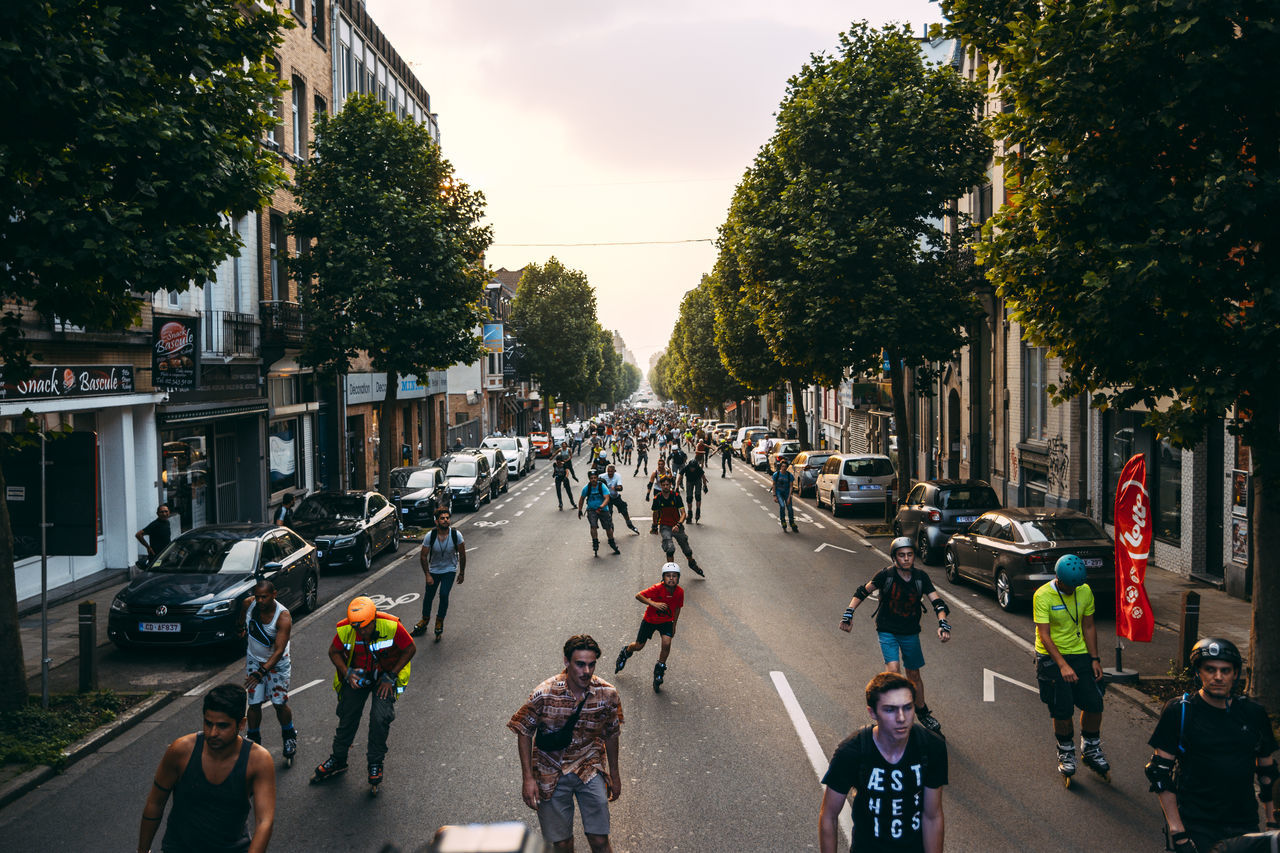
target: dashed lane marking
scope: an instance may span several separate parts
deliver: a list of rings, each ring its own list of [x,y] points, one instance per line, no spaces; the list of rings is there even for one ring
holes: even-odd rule
[[[514,513],[514,517],[518,517],[524,514],[524,510],[519,510]]]

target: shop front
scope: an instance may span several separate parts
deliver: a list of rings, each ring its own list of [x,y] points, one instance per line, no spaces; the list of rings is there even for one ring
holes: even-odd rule
[[[96,553],[80,556],[49,556],[47,563],[48,588],[52,596],[67,595],[117,574],[124,577],[140,551],[133,534],[154,519],[161,496],[155,487],[154,460],[157,456],[156,405],[164,396],[149,389],[140,390],[135,366],[124,364],[36,365],[31,379],[16,383],[0,378],[0,424],[6,433],[25,429],[23,411],[30,410],[42,430],[68,429],[95,437],[88,445],[93,446],[99,498],[93,510],[96,530]],[[40,595],[41,559],[37,540],[24,544],[15,542],[16,597],[20,603]],[[47,500],[57,500],[59,486],[56,472],[51,472],[53,483],[46,478]],[[10,489],[9,504],[26,496]]]

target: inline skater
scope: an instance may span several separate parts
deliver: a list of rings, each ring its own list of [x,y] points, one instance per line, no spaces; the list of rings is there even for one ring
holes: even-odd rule
[[[416,652],[416,645],[397,617],[378,611],[373,600],[365,596],[358,596],[349,603],[346,618],[338,623],[328,653],[335,670],[333,685],[338,697],[337,713],[338,721],[330,756],[316,768],[311,784],[322,782],[346,772],[348,752],[359,725],[365,704],[372,697],[368,734],[367,755],[368,781],[373,795],[382,781],[390,725],[395,717],[395,702],[409,681],[411,660]]]
[[[634,642],[628,644],[620,651],[615,664],[615,674],[621,672],[630,656],[643,648],[655,632],[660,635],[660,654],[653,673],[653,689],[658,692],[664,679],[671,646],[680,612],[684,603],[684,590],[679,586],[680,568],[675,562],[668,562],[661,567],[661,581],[636,594],[635,599],[646,605],[640,628]]]
[[[951,627],[947,619],[949,608],[937,593],[928,574],[914,566],[914,547],[909,537],[897,537],[890,544],[890,554],[894,564],[876,574],[871,580],[857,588],[841,619],[839,628],[850,633],[853,617],[857,609],[873,591],[879,590],[880,603],[873,615],[884,662],[889,672],[904,672],[914,688],[914,708],[918,721],[932,732],[941,734],[941,726],[927,706],[920,670],[925,663],[919,637],[925,599],[930,601],[937,617],[937,634],[944,644],[951,638]]]
[[[287,766],[291,766],[297,750],[297,732],[293,723],[293,714],[287,700],[291,673],[290,640],[292,621],[289,611],[276,600],[276,589],[272,581],[262,578],[253,587],[253,596],[242,608],[239,633],[246,638],[246,675],[244,687],[248,694],[248,708],[246,738],[261,745],[262,704],[270,700],[281,727],[282,755]]]
[[[651,504],[652,516],[651,534],[661,534],[662,546],[667,558],[667,562],[674,562],[675,544],[678,543],[688,562],[690,569],[701,577],[705,577],[705,573],[698,565],[694,558],[684,527],[686,512],[684,504],[679,493],[674,491],[674,484],[670,476],[665,476],[660,483],[661,490],[653,499]]]
[[[673,477],[679,477],[683,468],[688,462],[688,455],[678,441],[673,441],[670,452],[667,459],[668,466]]]
[[[1094,622],[1095,602],[1083,561],[1073,553],[1059,557],[1055,564],[1055,578],[1039,588],[1033,595],[1033,620],[1036,628],[1035,669],[1041,699],[1048,708],[1052,719],[1058,754],[1058,768],[1068,788],[1077,769],[1072,718],[1073,707],[1080,709],[1081,757],[1087,767],[1109,782],[1110,766],[1100,746],[1100,727],[1103,713],[1102,674]]]
[[[588,482],[583,488],[578,503],[578,517],[582,519],[585,505],[590,532],[594,556],[598,556],[599,544],[597,527],[605,528],[608,544],[615,554],[621,554],[614,537],[614,528],[610,506],[610,489],[601,482],[600,472],[594,468],[588,471]]]
[[[772,480],[771,491],[775,502],[778,506],[780,523],[785,534],[789,517],[791,531],[799,532],[795,519],[792,495],[795,477],[789,470],[789,462],[785,459],[780,459],[778,465],[778,470],[772,474]]]
[[[566,448],[562,447],[552,461],[553,475],[559,510],[563,510],[562,488],[565,497],[569,499],[570,505],[574,505],[574,499],[569,482],[570,475],[575,482],[579,482],[572,464],[572,458],[568,453]]]
[[[687,462],[677,478],[676,491],[681,491],[682,484],[685,492],[686,511],[692,510],[694,523],[700,524],[701,503],[703,493],[709,491],[709,484],[707,480],[704,467],[700,464],[696,457]]]
[[[649,475],[648,467],[648,457],[649,441],[645,433],[641,433],[636,445],[636,467],[632,477],[638,476],[641,470],[642,464],[645,475]]]
[[[1152,792],[1156,793],[1165,816],[1169,840],[1175,853],[1208,853],[1220,841],[1258,830],[1258,810],[1255,803],[1254,776],[1258,781],[1257,800],[1262,803],[1263,818],[1268,829],[1280,829],[1275,817],[1274,794],[1278,771],[1273,755],[1277,746],[1265,707],[1246,697],[1233,695],[1244,661],[1235,645],[1226,639],[1206,638],[1194,644],[1189,657],[1190,668],[1200,686],[1197,691],[1167,701],[1149,743],[1155,751],[1145,769]]]
[[[726,471],[732,472],[733,446],[729,436],[726,435],[720,439],[717,448],[721,456],[722,478],[726,477]]]
[[[652,496],[660,490],[661,486],[661,479],[673,476],[667,466],[665,459],[660,455],[655,466],[655,470],[649,477],[646,489],[646,501],[651,500]]]
[[[616,508],[624,520],[629,530],[638,535],[639,531],[635,526],[629,516],[627,503],[621,496],[622,486],[620,477],[617,472],[615,464],[609,463],[601,480],[610,490],[610,506]]]

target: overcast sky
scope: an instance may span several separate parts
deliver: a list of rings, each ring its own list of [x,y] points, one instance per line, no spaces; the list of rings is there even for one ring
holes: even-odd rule
[[[707,241],[715,238],[738,179],[773,129],[773,118],[788,79],[812,53],[829,51],[852,20],[910,23],[916,32],[942,18],[931,0],[846,0],[842,2],[752,0],[394,0],[366,0],[371,15],[427,89],[440,122],[443,149],[461,179],[484,192],[495,244],[488,255],[489,266],[513,269],[554,256],[587,274],[597,293],[599,322],[620,332],[646,371],[650,354],[666,345],[682,298],[715,263],[715,247]],[[648,245],[618,246],[545,245],[638,242]]]

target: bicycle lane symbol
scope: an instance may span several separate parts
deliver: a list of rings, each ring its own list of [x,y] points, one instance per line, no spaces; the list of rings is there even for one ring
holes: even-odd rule
[[[409,604],[417,600],[421,597],[421,593],[407,593],[394,598],[378,594],[369,595],[369,597],[378,609],[389,610],[399,605]]]
[[[472,522],[472,526],[483,528],[499,526],[508,524],[508,520],[503,519],[492,521],[476,521]]]

